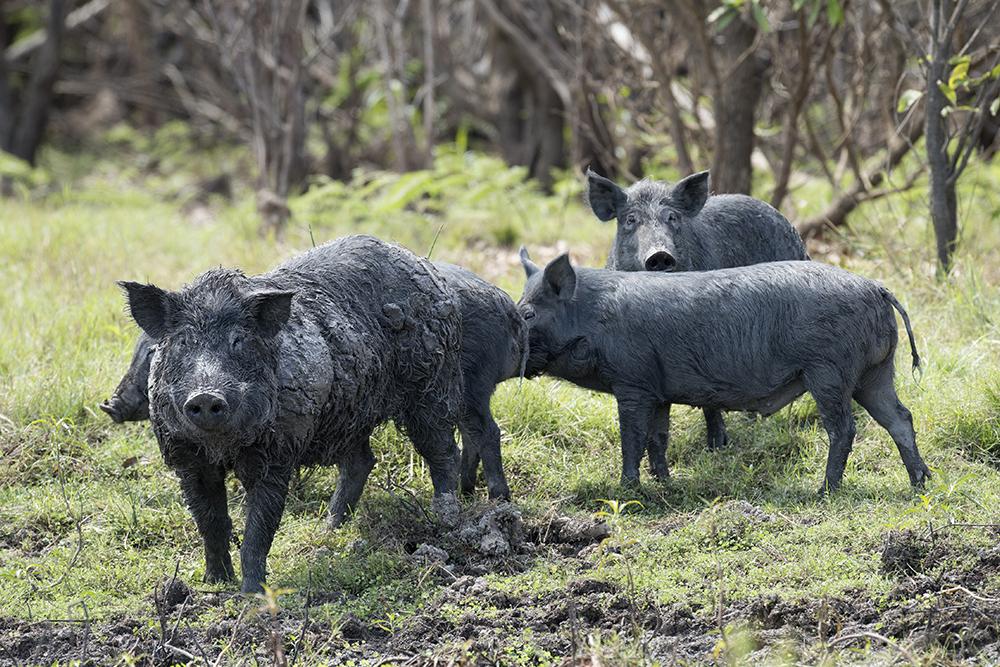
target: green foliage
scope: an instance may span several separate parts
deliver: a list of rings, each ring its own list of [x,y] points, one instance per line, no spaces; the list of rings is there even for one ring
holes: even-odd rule
[[[943,117],[955,111],[963,111],[979,113],[978,108],[968,105],[958,105],[958,92],[971,92],[975,91],[985,84],[1000,77],[1000,65],[996,66],[977,77],[970,77],[969,72],[971,64],[971,56],[964,55],[952,59],[949,63],[952,67],[947,82],[937,81],[938,88],[951,104],[941,111]],[[992,115],[996,114],[995,107],[1000,106],[1000,101],[994,101],[989,108]],[[901,98],[900,107],[904,103]]]
[[[757,25],[758,30],[763,33],[769,33],[772,28],[767,17],[764,0],[723,0],[721,5],[708,14],[707,22],[717,30],[722,31],[741,12],[749,12],[749,15]],[[839,27],[844,21],[844,5],[842,0],[793,0],[792,5],[793,10],[797,12],[805,11],[807,27],[811,28],[815,25],[821,13],[825,9],[825,13],[828,23],[833,27]]]
[[[32,189],[48,184],[50,180],[49,176],[42,168],[34,168],[25,161],[6,152],[0,150],[0,181],[6,181],[23,195],[27,195]]]
[[[419,252],[466,265],[518,295],[524,278],[513,248],[525,242],[541,263],[568,247],[581,264],[602,265],[613,229],[585,210],[577,177],[566,174],[548,197],[497,159],[453,147],[439,149],[433,169],[406,174],[358,171],[347,184],[321,179],[291,203],[295,216],[286,238],[277,244],[257,237],[250,193],[238,190],[235,203],[212,202],[213,220],[195,225],[176,196],[202,175],[202,154],[189,169],[144,175],[113,163],[82,165],[48,152],[44,168],[65,186],[41,198],[7,200],[0,214],[0,331],[0,524],[14,528],[0,535],[0,616],[13,619],[80,618],[82,601],[96,623],[127,616],[155,629],[152,588],[177,567],[181,580],[199,582],[203,567],[199,537],[147,425],[114,426],[97,409],[128,363],[136,330],[125,315],[115,280],[131,277],[175,288],[209,266],[236,265],[255,273],[304,248],[345,233],[372,233],[398,240]],[[492,405],[503,434],[504,461],[516,503],[528,519],[599,512],[614,525],[608,544],[570,559],[540,547],[518,572],[498,568],[483,576],[488,592],[555,596],[585,571],[629,591],[629,599],[681,606],[713,619],[721,595],[733,606],[773,595],[787,601],[864,596],[887,606],[898,581],[881,571],[879,555],[887,531],[1000,522],[1000,356],[1000,225],[999,166],[975,164],[959,186],[967,222],[953,277],[935,282],[924,188],[866,205],[853,214],[851,230],[830,246],[834,256],[815,256],[884,281],[908,308],[926,366],[920,382],[900,371],[896,386],[914,416],[919,445],[936,476],[922,493],[914,494],[889,436],[858,409],[858,437],[840,494],[816,498],[828,445],[811,400],[802,399],[766,420],[732,413],[726,417],[734,444],[722,452],[707,452],[701,412],[678,405],[673,408],[670,448],[671,479],[657,483],[645,474],[641,490],[619,487],[620,455],[614,400],[548,379],[507,381],[496,393]],[[427,472],[403,434],[390,426],[377,431],[372,445],[378,459],[357,516],[334,534],[322,530],[326,502],[336,483],[336,470],[312,470],[295,484],[272,552],[269,584],[288,590],[274,605],[285,626],[297,628],[311,593],[310,620],[337,628],[350,613],[371,628],[393,630],[406,625],[453,583],[411,565],[402,535],[415,529],[415,503],[427,507],[431,493]],[[197,150],[176,128],[148,137],[117,129],[112,139],[123,154],[154,150],[165,164],[182,165],[184,150]],[[584,652],[614,664],[639,662],[644,654],[629,632],[618,629],[581,637]],[[510,664],[558,662],[534,633],[514,631],[496,649]],[[725,625],[718,661],[752,660],[758,637],[751,628]],[[954,529],[948,539],[955,560],[989,546],[989,532]],[[201,609],[191,623],[207,627],[234,619],[247,604],[236,599]],[[812,181],[795,193],[820,207],[831,194]],[[240,486],[230,483],[231,511],[239,533],[243,525]],[[814,647],[791,640],[780,655],[808,656]],[[500,613],[483,598],[475,612],[488,619]],[[1000,578],[990,574],[981,593],[997,595]],[[468,610],[455,606],[440,613],[454,621]],[[239,165],[241,159],[221,151],[215,155]],[[904,344],[898,368],[909,368]]]

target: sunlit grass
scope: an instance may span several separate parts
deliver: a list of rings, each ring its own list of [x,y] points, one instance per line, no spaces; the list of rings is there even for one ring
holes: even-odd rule
[[[176,570],[186,581],[199,582],[203,566],[198,536],[147,426],[114,427],[97,409],[127,365],[136,329],[126,317],[116,279],[140,279],[174,289],[209,267],[232,264],[257,273],[305,247],[348,233],[373,233],[476,270],[517,296],[523,281],[515,250],[524,242],[542,262],[568,247],[581,264],[601,265],[613,230],[584,210],[578,181],[566,181],[546,197],[494,158],[442,151],[435,171],[403,175],[359,173],[349,184],[321,183],[292,202],[295,219],[282,241],[257,237],[250,195],[238,190],[235,203],[211,202],[212,221],[194,225],[184,210],[185,172],[150,177],[102,164],[87,175],[70,166],[53,172],[68,186],[41,199],[7,200],[0,217],[0,618],[76,618],[84,601],[94,620],[130,614],[148,618],[153,585]],[[492,405],[503,430],[504,463],[516,501],[526,514],[596,512],[605,498],[637,499],[620,524],[641,592],[662,604],[683,604],[710,614],[721,585],[731,601],[773,594],[788,599],[864,595],[881,600],[895,584],[879,567],[880,543],[888,530],[958,523],[997,523],[1000,504],[1000,268],[1000,198],[995,189],[1000,167],[982,166],[963,183],[964,239],[952,280],[936,282],[922,190],[858,209],[837,261],[862,274],[883,280],[908,308],[925,366],[919,381],[903,369],[896,378],[901,398],[914,414],[919,447],[936,475],[923,495],[913,494],[891,439],[860,410],[858,436],[841,493],[830,499],[816,498],[828,447],[811,399],[802,399],[767,420],[729,414],[732,447],[722,452],[707,452],[701,412],[675,405],[668,454],[673,479],[627,490],[619,487],[620,456],[614,400],[552,380],[510,381],[498,389]],[[426,505],[431,495],[426,470],[403,436],[388,426],[374,438],[378,461],[356,520],[332,535],[321,528],[326,502],[336,482],[335,470],[312,471],[295,487],[271,555],[273,585],[297,589],[286,604],[301,607],[307,590],[340,591],[312,612],[334,621],[348,611],[373,622],[396,623],[437,593],[440,585],[407,562],[400,546],[379,533],[407,519],[392,485],[407,487]],[[577,574],[563,561],[538,559],[522,574],[489,576],[490,587],[514,591],[553,591]],[[624,561],[594,557],[594,576],[623,582]],[[970,551],[990,541],[982,531],[962,530],[951,537]],[[530,638],[511,637],[510,655],[535,660]],[[762,522],[746,518],[729,501],[747,501],[770,518]],[[234,481],[229,493],[234,520],[242,526],[241,491]],[[899,354],[899,368],[909,369],[905,342]],[[812,187],[810,197],[828,196]]]

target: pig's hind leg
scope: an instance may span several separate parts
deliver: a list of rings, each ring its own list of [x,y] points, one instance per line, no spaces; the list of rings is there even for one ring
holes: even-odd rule
[[[669,469],[666,459],[666,453],[669,442],[670,414],[671,405],[668,403],[657,406],[654,412],[649,431],[648,450],[648,458],[652,475],[659,479],[669,479]]]
[[[851,409],[851,394],[838,368],[820,368],[806,373],[803,378],[805,386],[815,399],[821,419],[829,438],[829,451],[824,481],[819,491],[821,495],[825,493],[834,492],[840,487],[848,458],[853,446],[856,431],[855,422]]]
[[[911,485],[917,488],[922,488],[925,482],[931,475],[917,448],[911,413],[899,400],[894,385],[894,368],[891,358],[885,362],[867,372],[855,392],[853,397],[872,417],[878,423],[889,432],[895,443],[909,475]]]
[[[464,494],[474,494],[479,460],[481,456],[490,499],[501,499],[510,500],[510,490],[503,471],[500,444],[501,432],[492,416],[488,396],[479,400],[471,400],[459,425],[462,438],[462,474],[461,487]]]
[[[425,424],[420,418],[405,422],[405,429],[417,451],[428,464],[435,496],[455,493],[458,485],[459,452],[455,440],[453,427],[443,424]]]
[[[355,511],[368,477],[377,462],[370,446],[370,436],[365,436],[338,465],[339,469],[339,479],[334,493],[329,504],[327,523],[328,529],[334,529],[342,525],[346,518]]]

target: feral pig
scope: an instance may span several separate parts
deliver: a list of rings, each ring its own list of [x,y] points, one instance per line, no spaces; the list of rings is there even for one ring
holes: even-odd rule
[[[464,494],[474,493],[478,464],[481,456],[490,499],[510,499],[510,491],[502,469],[500,446],[500,431],[490,411],[490,399],[498,383],[523,373],[527,342],[527,329],[513,301],[504,291],[465,269],[439,261],[436,266],[455,295],[461,312],[462,328],[461,355],[464,392],[462,415],[458,423],[462,439],[461,487]]]
[[[782,260],[809,260],[801,237],[785,217],[765,202],[740,194],[709,195],[709,171],[689,175],[672,186],[659,181],[641,180],[626,189],[588,170],[587,200],[593,212],[602,222],[617,218],[616,233],[605,268],[621,271],[705,271]],[[725,446],[727,437],[723,415],[717,410],[707,408],[704,412],[709,449]]]
[[[149,418],[148,390],[147,386],[151,361],[156,349],[155,341],[143,331],[137,340],[129,367],[110,398],[98,406],[116,423],[123,423],[129,421],[143,421]]]
[[[235,576],[228,548],[233,528],[227,511],[225,477],[232,470],[246,489],[246,526],[240,550],[243,592],[257,592],[265,578],[267,554],[282,515],[290,477],[298,466],[338,464],[341,476],[330,504],[330,520],[336,524],[354,507],[375,461],[369,442],[374,427],[390,419],[400,425],[428,464],[436,497],[455,492],[458,459],[453,430],[461,408],[460,317],[454,298],[435,268],[406,250],[371,237],[353,236],[331,242],[288,260],[265,275],[250,277],[236,270],[219,269],[207,271],[177,293],[133,282],[122,282],[133,318],[156,345],[149,370],[149,414],[164,460],[178,474],[183,494],[205,544],[206,581],[226,580]]]
[[[623,457],[622,482],[638,483],[641,455],[648,449],[663,454],[668,423],[665,406],[677,403],[771,415],[806,391],[813,395],[831,443],[822,491],[833,491],[840,485],[856,431],[850,401],[852,397],[893,437],[914,486],[921,486],[930,474],[917,450],[910,412],[900,402],[894,389],[894,354],[898,340],[894,309],[899,312],[907,329],[914,366],[919,364],[908,316],[890,292],[878,283],[834,267],[811,262],[777,262],[715,271],[669,274],[644,272],[634,273],[574,268],[565,254],[541,270],[522,254],[528,280],[519,306],[529,326],[528,375],[546,372],[587,388],[614,394],[618,405]],[[653,472],[664,478],[668,473],[665,465]]]
[[[502,467],[500,449],[500,432],[490,410],[490,399],[498,383],[522,373],[527,341],[527,330],[512,299],[502,290],[463,268],[438,261],[435,266],[455,295],[461,313],[462,333],[460,352],[464,392],[462,408],[458,423],[462,438],[461,486],[463,493],[474,493],[478,464],[482,458],[490,499],[509,499],[510,492]],[[130,366],[112,396],[99,406],[117,423],[148,419],[147,387],[150,363],[155,346],[149,336],[143,333],[137,342]]]

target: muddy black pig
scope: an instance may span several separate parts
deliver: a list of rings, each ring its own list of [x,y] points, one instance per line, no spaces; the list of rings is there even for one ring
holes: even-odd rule
[[[491,414],[490,399],[498,383],[521,374],[527,347],[527,329],[512,299],[502,290],[462,267],[438,261],[436,267],[457,299],[462,323],[461,361],[463,381],[463,402],[458,424],[462,437],[461,472],[461,488],[464,493],[474,492],[479,461],[482,460],[490,498],[495,499],[509,499],[510,491],[503,471],[500,450],[500,430]],[[99,406],[117,423],[148,419],[147,387],[150,363],[156,345],[144,332],[138,339],[130,365],[112,396]],[[336,525],[343,519],[343,515],[331,515],[332,523]]]
[[[436,497],[456,491],[458,458],[453,432],[461,408],[460,315],[453,295],[434,266],[404,249],[370,237],[356,236],[333,241],[290,259],[264,275],[250,277],[236,270],[211,269],[176,293],[133,282],[122,282],[132,317],[156,346],[148,373],[149,416],[165,462],[178,474],[182,491],[204,541],[207,581],[221,581],[235,576],[228,548],[233,528],[227,511],[225,477],[232,470],[246,489],[246,526],[241,548],[242,591],[257,592],[265,578],[266,557],[281,518],[291,474],[300,466],[338,464],[341,476],[330,506],[331,516],[342,516],[354,505],[375,462],[369,443],[373,428],[390,419],[402,427],[429,466]]]
[[[857,401],[893,437],[913,485],[921,486],[930,474],[917,449],[910,411],[899,401],[894,386],[894,354],[898,340],[894,309],[901,314],[909,339],[914,366],[919,364],[908,316],[894,296],[880,284],[832,266],[794,260],[704,272],[676,273],[626,272],[575,268],[564,254],[541,270],[524,253],[521,258],[528,278],[519,306],[529,326],[528,374],[548,373],[587,388],[614,394],[619,410],[623,463],[622,482],[638,483],[640,458],[647,448],[663,453],[666,423],[660,413],[671,403],[772,414],[808,390],[814,398],[831,443],[822,491],[839,487],[856,432],[850,401]]]
[[[594,214],[602,221],[617,219],[616,233],[605,268],[621,271],[704,271],[781,260],[807,260],[808,256],[800,236],[784,216],[764,202],[742,194],[709,195],[709,171],[687,176],[673,185],[653,180],[641,180],[623,189],[610,180],[588,170],[587,200]],[[728,440],[722,413],[714,409],[706,409],[704,413],[709,447],[714,449],[725,445]],[[669,419],[669,405],[664,414]]]
[[[490,499],[509,499],[510,493],[502,468],[500,445],[500,430],[491,414],[490,399],[498,383],[522,374],[527,351],[527,328],[513,301],[504,291],[465,269],[454,265],[438,262],[436,266],[454,291],[462,314],[462,335],[461,352],[464,389],[463,408],[459,426],[462,438],[461,489],[466,494],[474,492],[478,464],[481,456]]]

